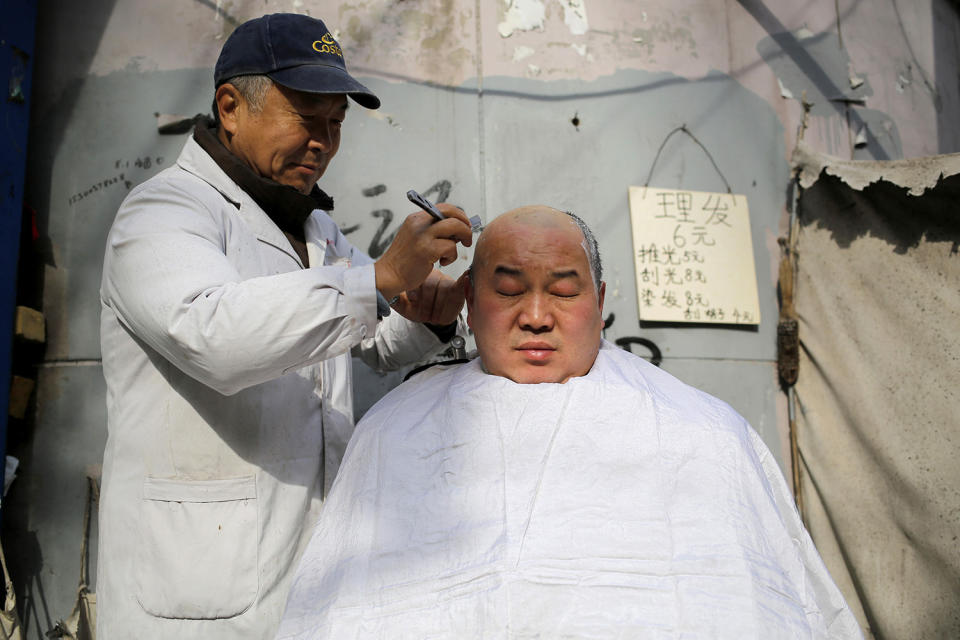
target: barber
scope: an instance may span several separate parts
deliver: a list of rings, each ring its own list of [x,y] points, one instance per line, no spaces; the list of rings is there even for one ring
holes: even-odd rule
[[[334,202],[315,185],[338,150],[348,97],[365,108],[378,109],[380,100],[346,71],[342,50],[322,21],[302,15],[272,14],[241,24],[224,44],[215,68],[214,123],[199,123],[174,165],[132,190],[119,209],[108,238],[101,291],[103,368],[107,386],[108,430],[101,491],[97,588],[99,639],[236,639],[272,637],[279,621],[293,569],[352,432],[351,353],[378,369],[391,369],[420,360],[455,335],[464,287],[433,268],[456,260],[457,244],[471,245],[470,225],[461,209],[439,204],[447,219],[436,222],[424,211],[409,215],[388,250],[375,262],[349,243],[328,214]]]

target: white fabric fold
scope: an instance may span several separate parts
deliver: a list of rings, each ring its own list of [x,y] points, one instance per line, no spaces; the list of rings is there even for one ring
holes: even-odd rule
[[[756,433],[728,405],[688,386],[645,361],[605,342],[590,373],[562,384],[521,385],[483,372],[479,362],[427,371],[395,389],[370,410],[358,426],[309,545],[300,562],[278,637],[283,638],[458,638],[860,638],[859,628],[804,530],[778,468]]]

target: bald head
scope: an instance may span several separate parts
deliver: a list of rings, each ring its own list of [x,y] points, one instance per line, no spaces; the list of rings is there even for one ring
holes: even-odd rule
[[[571,223],[575,224],[579,230],[582,237],[582,245],[586,254],[591,274],[595,287],[599,288],[602,281],[602,266],[598,244],[592,232],[585,222],[578,216],[571,212],[562,211],[545,205],[530,205],[514,209],[503,214],[496,218],[484,228],[484,233],[480,235],[474,255],[473,264],[484,257],[480,249],[488,230],[496,231],[497,227],[518,224],[522,226],[547,228],[551,227],[558,228]],[[471,264],[470,276],[472,279],[474,268]]]
[[[477,243],[467,291],[468,323],[474,332],[481,360],[488,373],[504,376],[518,383],[565,382],[572,377],[585,375],[593,365],[600,345],[602,322],[601,315],[605,286],[600,280],[599,261],[592,235],[579,218],[552,208],[538,205],[518,208],[501,215],[487,226]],[[591,263],[591,256],[596,257],[596,268]]]

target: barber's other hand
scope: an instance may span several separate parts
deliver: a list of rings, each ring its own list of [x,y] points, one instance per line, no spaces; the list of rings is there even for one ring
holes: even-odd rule
[[[467,277],[467,271],[457,281],[434,268],[421,285],[402,294],[393,306],[396,311],[411,321],[428,323],[438,325],[448,325],[456,320],[463,306],[465,290],[464,282]]]
[[[457,260],[457,242],[467,246],[472,245],[472,234],[468,218],[461,209],[442,202],[436,207],[448,217],[438,222],[428,213],[421,211],[409,215],[404,221],[386,252],[375,262],[376,288],[389,300],[405,291],[417,289],[433,271],[435,262],[439,261],[443,267]]]

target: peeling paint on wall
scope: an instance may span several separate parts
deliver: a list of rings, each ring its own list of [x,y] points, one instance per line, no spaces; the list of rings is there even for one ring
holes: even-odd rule
[[[516,61],[520,61],[534,54],[535,50],[529,47],[523,46],[519,46],[514,49],[513,60]]]
[[[584,0],[561,0],[564,10],[564,21],[573,35],[582,35],[586,33],[588,29],[588,24],[585,4]]]
[[[365,116],[375,120],[384,121],[392,127],[400,129],[402,128],[400,125],[392,115],[380,109],[374,110],[368,110],[362,112]]]
[[[506,9],[503,20],[498,26],[498,33],[505,38],[510,37],[515,31],[529,31],[536,30],[543,31],[546,14],[546,8],[542,0],[505,0]],[[572,35],[582,35],[588,32],[588,24],[585,0],[559,0],[564,12],[564,21]]]
[[[545,6],[541,0],[505,0],[506,10],[503,21],[498,26],[498,32],[504,38],[509,37],[516,31],[543,30],[543,24],[545,16]]]
[[[656,23],[649,28],[643,29],[637,28],[632,31],[632,41],[645,47],[648,56],[654,55],[656,44],[672,45],[673,52],[688,54],[694,59],[698,58],[697,47],[690,25],[690,19],[686,15],[679,18],[686,26],[677,25],[669,22]]]
[[[394,72],[409,78],[412,73],[417,77],[444,84],[458,82],[465,76],[474,75],[476,67],[474,7],[452,0],[440,0],[427,7],[421,3],[403,2],[391,3],[373,16],[370,5],[364,3],[340,5],[339,16],[324,17],[331,28],[338,24],[343,30],[343,38],[338,41],[348,54],[348,66],[353,71]],[[396,65],[384,64],[385,58]]]
[[[864,79],[858,75],[855,71],[852,63],[848,64],[849,74],[849,85],[851,89],[856,89],[864,84]]]
[[[786,99],[794,99],[795,97],[791,91],[785,86],[780,78],[777,78],[778,85],[780,92],[781,96]]]
[[[903,158],[902,144],[898,128],[890,115],[883,111],[867,108],[854,104],[849,106],[853,130],[858,135],[854,139],[855,150],[854,159],[870,159],[881,157],[888,159]],[[877,149],[882,150],[883,154],[878,156]],[[859,138],[861,132],[863,137]]]

